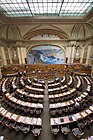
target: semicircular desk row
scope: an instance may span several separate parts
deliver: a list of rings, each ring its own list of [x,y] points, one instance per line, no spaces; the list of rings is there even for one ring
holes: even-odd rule
[[[82,101],[82,98],[84,99],[85,98],[89,95],[89,92],[91,91],[91,84],[88,79],[85,77],[86,81],[87,81],[87,88],[86,88],[86,91],[81,94],[81,95],[74,99],[73,100],[70,100],[65,102],[52,103],[52,104],[50,103],[49,107],[50,109],[53,109],[53,108],[60,108],[60,107],[65,107],[66,106],[74,105],[77,100],[79,102]],[[62,96],[68,95],[68,93],[73,93],[73,91],[75,91],[75,89],[72,89],[71,90],[65,93],[62,93],[62,95],[60,95],[60,94],[58,95],[58,94],[55,94],[55,95],[49,95],[49,98],[53,97],[52,98],[62,97]],[[60,96],[59,95],[60,95]]]
[[[42,119],[40,118],[35,118],[24,116],[19,115],[12,113],[8,111],[2,107],[0,107],[0,115],[2,115],[4,117],[8,118],[9,120],[13,120],[17,122],[31,125],[37,125],[41,126],[42,124]]]
[[[26,107],[35,108],[39,108],[43,109],[43,105],[39,103],[33,103],[27,102],[17,99],[8,93],[6,93],[5,96],[8,100],[13,102],[19,105],[25,106]]]
[[[55,94],[49,95],[49,99],[53,98],[57,98],[60,97],[58,98],[62,97],[73,94],[78,88],[79,90],[79,88],[81,84],[81,79],[80,81],[79,76],[78,78],[77,76],[78,80],[76,88],[73,88],[70,90],[69,91],[58,94]],[[86,92],[90,92],[91,90],[91,84],[88,80],[87,83],[87,85]],[[48,89],[48,91],[52,91],[50,92],[60,90],[60,88],[56,88],[52,89]],[[61,88],[66,87],[67,87],[67,85],[65,85]]]
[[[41,94],[44,93],[44,89],[35,88],[27,85],[25,87],[31,91],[31,90],[34,91],[40,92]],[[7,92],[7,87],[6,89],[8,81],[10,79],[6,78],[2,85],[2,90],[4,93]],[[16,88],[18,87],[14,84],[14,83],[13,81],[13,87]],[[32,91],[32,93],[33,93],[33,92]]]
[[[70,115],[62,117],[52,118],[51,117],[50,122],[51,126],[55,125],[59,125],[68,124],[82,119],[92,114],[93,116],[93,105],[90,106],[90,107],[78,113],[77,113]]]
[[[68,87],[68,85],[62,85],[61,87],[50,89],[48,89],[48,93],[53,92],[57,91],[56,92],[58,91],[59,93],[59,91],[64,89]],[[79,88],[81,84],[81,81],[79,77],[77,75],[76,77],[78,81],[77,80],[77,84],[76,88]],[[70,85],[72,83],[72,79],[71,82],[70,80],[68,84]],[[74,89],[76,90],[77,89],[73,88]],[[52,83],[52,85],[53,85],[53,84]]]
[[[0,123],[4,126],[8,126],[11,130],[12,128],[16,130],[16,131],[20,131],[20,129],[23,133],[27,133],[31,131],[32,132],[34,136],[38,136],[41,132],[42,124],[42,119],[40,118],[35,118],[24,116],[19,115],[12,113],[8,111],[2,107],[0,107]]]

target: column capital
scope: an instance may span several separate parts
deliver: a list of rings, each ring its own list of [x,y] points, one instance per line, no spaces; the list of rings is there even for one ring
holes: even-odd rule
[[[72,46],[74,46],[76,43],[76,41],[70,41],[69,45],[70,44]]]

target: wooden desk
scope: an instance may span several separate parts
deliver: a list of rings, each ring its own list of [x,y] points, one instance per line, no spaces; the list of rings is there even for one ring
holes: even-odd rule
[[[5,117],[9,119],[10,120],[11,120],[21,123],[32,125],[36,125],[41,126],[42,124],[42,119],[40,118],[35,118],[23,116],[19,115],[9,112],[5,109],[2,107],[0,107],[0,114]]]
[[[28,95],[28,93],[21,90],[22,89],[18,89],[16,91],[20,94],[28,96],[26,97],[38,98],[42,98],[43,100],[44,96],[44,95],[31,94],[30,92]]]
[[[21,100],[17,99],[8,93],[4,95],[7,97],[8,101],[9,100],[15,103],[15,104],[22,105],[23,107],[26,106],[24,107],[37,108],[42,108],[43,110],[43,105],[39,103],[33,103],[25,102]]]
[[[50,121],[51,126],[56,125],[60,125],[67,124],[77,121],[86,117],[87,116],[88,116],[93,113],[93,105],[88,108],[78,113],[66,116],[62,117],[55,118],[51,118]]]
[[[65,101],[67,102],[63,102],[59,103],[61,102],[52,104],[49,105],[50,110],[51,109],[53,109],[65,107],[72,105],[74,105],[76,101],[80,102],[82,100],[82,96],[83,98],[87,98],[85,97],[89,94],[86,92],[83,93],[83,94],[73,100]]]

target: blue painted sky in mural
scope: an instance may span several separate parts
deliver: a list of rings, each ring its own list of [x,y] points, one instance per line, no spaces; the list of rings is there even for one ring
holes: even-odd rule
[[[46,48],[43,46],[38,46],[40,47],[36,47],[32,49],[29,53],[29,57],[28,60],[30,64],[41,64],[39,63],[45,64],[43,63],[48,64],[63,64],[64,62],[64,53],[62,49],[58,47],[53,46],[49,47],[51,46],[47,46]]]

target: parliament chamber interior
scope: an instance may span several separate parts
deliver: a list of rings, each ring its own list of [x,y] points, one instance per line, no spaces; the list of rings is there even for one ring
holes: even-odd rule
[[[25,0],[1,0],[0,3],[0,140],[78,140],[93,140],[93,0]]]

